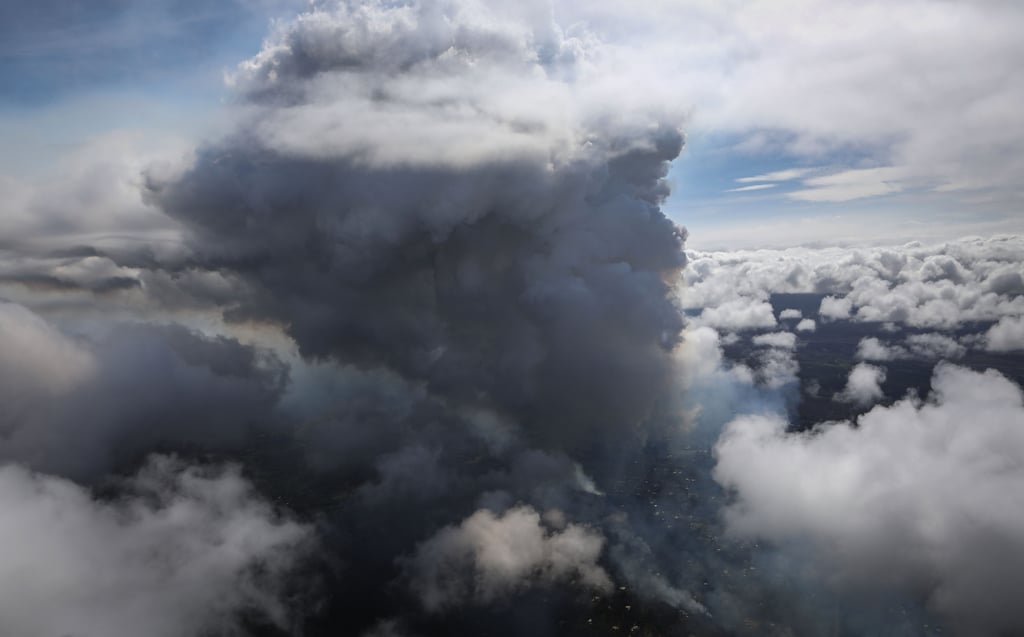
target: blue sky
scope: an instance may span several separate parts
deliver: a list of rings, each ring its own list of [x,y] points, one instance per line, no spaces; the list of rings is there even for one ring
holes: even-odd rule
[[[861,197],[845,201],[807,201],[793,197],[806,190],[804,179],[830,175],[871,160],[870,156],[840,151],[809,158],[771,148],[755,151],[742,148],[746,135],[718,133],[690,130],[684,152],[673,164],[669,177],[673,186],[673,193],[666,205],[667,214],[690,230],[690,245],[703,249],[719,249],[784,246],[803,243],[818,244],[900,243],[914,240],[951,239],[966,233],[987,233],[982,220],[1003,218],[975,208],[968,217],[966,230],[954,213],[960,204],[955,199],[940,197],[923,192],[903,192]],[[836,236],[829,229],[842,228],[843,235]],[[877,232],[864,228],[865,224],[875,226]]]
[[[0,11],[0,70],[6,87],[1,99],[6,109],[39,107],[87,93],[127,90],[165,99],[175,99],[184,89],[207,94],[219,85],[221,67],[232,65],[257,49],[273,14],[268,6],[236,0],[205,2],[194,0],[119,0],[45,1],[6,3]]]
[[[143,131],[154,137],[197,135],[225,97],[222,72],[257,49],[271,19],[264,9],[235,2],[210,3],[181,0],[130,2],[122,0],[101,0],[93,2],[7,2],[0,11],[0,78],[5,89],[0,95],[0,132],[7,143],[0,153],[0,169],[9,174],[37,173],[46,169],[71,149],[95,137],[117,130]]]
[[[1024,11],[1002,4],[933,3],[924,11],[912,1],[848,3],[805,0],[768,7],[762,2],[709,3],[698,0],[656,0],[624,8],[615,2],[555,3],[555,17],[569,25],[585,24],[620,47],[622,59],[661,82],[664,98],[689,111],[686,149],[669,174],[675,190],[665,209],[691,232],[690,245],[701,248],[814,243],[902,242],[1021,230],[1024,128],[1015,109],[1024,92],[1018,69],[1024,54],[1015,25],[1024,26]],[[167,139],[198,141],[209,134],[230,98],[223,74],[257,52],[274,19],[291,16],[303,5],[285,0],[49,1],[4,3],[0,18],[0,131],[6,143],[0,153],[0,174],[11,178],[44,174],[82,143],[111,132],[131,130],[158,145]]]

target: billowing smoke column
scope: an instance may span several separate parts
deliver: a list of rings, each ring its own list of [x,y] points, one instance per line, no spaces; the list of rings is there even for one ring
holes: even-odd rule
[[[301,423],[294,436],[309,488],[277,482],[280,497],[317,516],[326,548],[338,566],[317,575],[328,603],[307,628],[392,633],[408,628],[438,634],[565,632],[556,619],[568,606],[633,582],[677,612],[703,609],[661,574],[647,582],[652,550],[632,529],[607,489],[663,422],[683,320],[672,291],[682,265],[684,232],[661,213],[667,167],[683,148],[677,119],[651,108],[617,105],[627,87],[598,71],[603,49],[594,36],[562,32],[546,7],[459,0],[448,2],[340,2],[316,8],[280,28],[231,78],[239,97],[240,123],[220,141],[201,150],[183,173],[153,169],[147,175],[148,199],[187,228],[189,257],[174,266],[183,272],[216,271],[238,290],[222,308],[228,322],[280,325],[297,345],[314,383],[295,376],[281,411]],[[600,528],[607,522],[616,529],[613,547]]]
[[[663,176],[684,143],[678,129],[651,114],[612,115],[589,84],[587,57],[600,54],[597,44],[562,33],[543,10],[504,9],[478,1],[429,3],[341,3],[315,10],[284,26],[232,78],[246,107],[245,121],[222,142],[204,149],[187,173],[169,180],[150,174],[151,199],[189,227],[196,266],[231,275],[245,291],[227,313],[230,318],[284,324],[304,356],[390,369],[457,406],[492,409],[517,420],[536,440],[575,445],[609,428],[634,427],[646,418],[669,377],[669,356],[683,325],[668,283],[683,265],[682,232],[657,207],[668,191]]]

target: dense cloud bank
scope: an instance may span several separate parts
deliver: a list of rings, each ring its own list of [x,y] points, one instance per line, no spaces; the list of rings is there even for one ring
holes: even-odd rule
[[[207,468],[188,467],[171,457],[155,456],[120,487],[121,496],[111,501],[96,499],[86,489],[62,479],[33,473],[13,464],[0,467],[0,503],[5,513],[0,522],[0,534],[9,545],[0,558],[0,629],[6,634],[32,636],[65,635],[100,635],[126,637],[143,634],[165,637],[204,634],[244,634],[239,612],[244,610],[260,622],[286,627],[290,617],[281,595],[296,560],[308,552],[312,529],[283,517],[255,494],[237,467]]]
[[[0,587],[4,590],[0,623],[2,632],[25,635],[129,635],[244,634],[243,614],[249,624],[286,626],[292,615],[282,596],[290,587],[288,580],[309,549],[313,531],[273,509],[234,466],[216,468],[163,456],[152,456],[132,478],[109,478],[111,472],[139,466],[147,454],[160,448],[201,449],[210,454],[240,445],[280,397],[287,374],[277,358],[225,337],[211,338],[182,327],[129,323],[96,325],[91,333],[68,333],[21,305],[0,301],[0,402],[3,406],[0,446],[0,499],[5,512],[0,533],[10,544],[0,562]]]
[[[992,338],[990,347],[1006,350],[1024,348],[1024,342],[1014,341],[1013,324],[1024,312],[1024,240],[1017,236],[1002,236],[986,239],[976,238],[936,245],[911,244],[881,248],[801,248],[730,252],[689,252],[691,263],[684,276],[686,287],[683,304],[691,308],[705,308],[700,320],[706,324],[732,330],[772,327],[775,319],[765,307],[771,293],[816,293],[824,295],[819,308],[821,319],[901,324],[920,329],[950,330],[971,322],[1006,320],[1003,327]]]
[[[829,590],[842,630],[855,634],[925,634],[938,629],[964,635],[1016,634],[1024,623],[1014,599],[1024,547],[1018,540],[1024,525],[1010,501],[1020,489],[1024,423],[1018,351],[1024,346],[1017,333],[1024,291],[1014,283],[1021,275],[1021,237],[1003,236],[926,246],[916,244],[883,248],[819,248],[706,253],[691,251],[681,299],[691,318],[683,350],[706,360],[687,387],[687,400],[700,407],[693,417],[698,435],[706,427],[715,447],[714,479],[729,493],[723,512],[726,533],[735,541],[762,542],[757,559],[794,591]],[[780,368],[765,352],[788,352],[798,399],[786,401]],[[869,608],[899,607],[872,617]],[[804,320],[815,321],[815,330],[798,329]]]
[[[786,420],[771,416],[743,416],[729,423],[717,444],[715,478],[736,493],[736,501],[725,511],[729,529],[737,535],[811,546],[842,585],[917,590],[963,634],[1015,634],[1024,628],[1017,601],[1024,558],[1021,509],[1012,502],[1024,488],[1024,405],[1021,388],[994,371],[979,373],[944,363],[935,369],[934,393],[926,400],[910,397],[892,405],[876,407],[853,422],[826,424],[810,434],[786,434]]]

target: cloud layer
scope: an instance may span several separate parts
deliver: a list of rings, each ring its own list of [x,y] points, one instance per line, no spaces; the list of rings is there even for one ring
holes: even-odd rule
[[[156,456],[125,484],[120,499],[102,501],[74,483],[8,465],[0,468],[0,504],[6,512],[0,524],[0,535],[11,548],[0,557],[0,631],[26,636],[63,635],[126,637],[142,634],[170,637],[192,634],[241,634],[240,611],[250,612],[261,621],[285,626],[289,616],[281,595],[296,560],[308,550],[312,529],[280,516],[271,506],[256,496],[236,466],[203,469],[186,466],[172,457]]]
[[[1020,577],[1024,554],[1019,531],[1024,523],[1010,499],[1024,487],[1020,458],[1024,456],[1024,405],[1020,388],[996,372],[979,373],[947,364],[936,368],[933,395],[926,401],[909,398],[887,407],[879,405],[853,423],[826,424],[809,434],[787,434],[785,420],[770,416],[745,416],[730,422],[716,448],[716,479],[736,493],[736,501],[726,511],[730,530],[737,535],[763,538],[778,542],[809,541],[839,579],[855,586],[910,588],[927,596],[930,604],[965,634],[1001,634],[1021,630],[1023,619],[1013,597],[1023,584]]]
[[[796,248],[776,250],[721,252],[689,252],[691,263],[684,275],[683,306],[703,309],[702,321],[732,330],[771,326],[775,317],[768,318],[769,309],[757,310],[765,316],[756,321],[748,318],[774,293],[816,293],[826,295],[818,308],[822,319],[901,323],[911,327],[949,330],[968,322],[1010,320],[1024,313],[1024,292],[1021,265],[1024,260],[1024,246],[1019,236],[1001,236],[986,239],[974,238],[934,245],[911,244],[873,248]]]

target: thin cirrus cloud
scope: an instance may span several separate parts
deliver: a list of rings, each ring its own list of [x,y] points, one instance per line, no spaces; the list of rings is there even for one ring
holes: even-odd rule
[[[737,178],[735,181],[739,183],[778,182],[796,180],[813,173],[816,169],[806,168],[793,168],[753,176]]]
[[[730,189],[725,192],[747,192],[763,190],[774,188],[777,184],[756,184],[754,185],[744,186]]]
[[[803,188],[787,193],[788,197],[797,200],[812,202],[842,202],[897,193],[905,187],[899,181],[905,171],[896,167],[848,170],[829,175],[807,179],[802,182]]]
[[[761,210],[755,216],[739,204],[723,201],[726,186],[696,199],[670,201],[680,219],[687,219],[695,242],[717,246],[768,246],[844,240],[883,241],[899,238],[951,239],[964,234],[1021,231],[1021,218],[1013,213],[1024,175],[1019,149],[1024,143],[1024,129],[1013,105],[1024,99],[1024,82],[1016,71],[1024,57],[1024,46],[1016,35],[1024,21],[1020,6],[1013,3],[832,2],[804,0],[781,5],[752,2],[729,3],[661,2],[638,7],[632,22],[647,46],[672,61],[665,73],[676,78],[682,97],[694,106],[690,132],[709,131],[724,138],[713,152],[728,155],[734,162],[721,168],[730,180],[753,179],[796,166],[817,168],[816,174],[788,175],[788,187],[760,195]],[[691,55],[668,54],[679,39]],[[732,172],[745,162],[754,162],[756,172]],[[682,164],[679,182],[687,184],[689,168]]]
[[[851,201],[864,198],[898,193],[905,187],[898,181],[905,171],[893,167],[844,170],[824,175],[820,174],[823,169],[790,169],[746,177],[737,178],[735,182],[747,185],[730,189],[725,192],[745,192],[771,189],[781,185],[793,185],[783,194],[787,198],[798,201],[825,203],[835,203]]]

